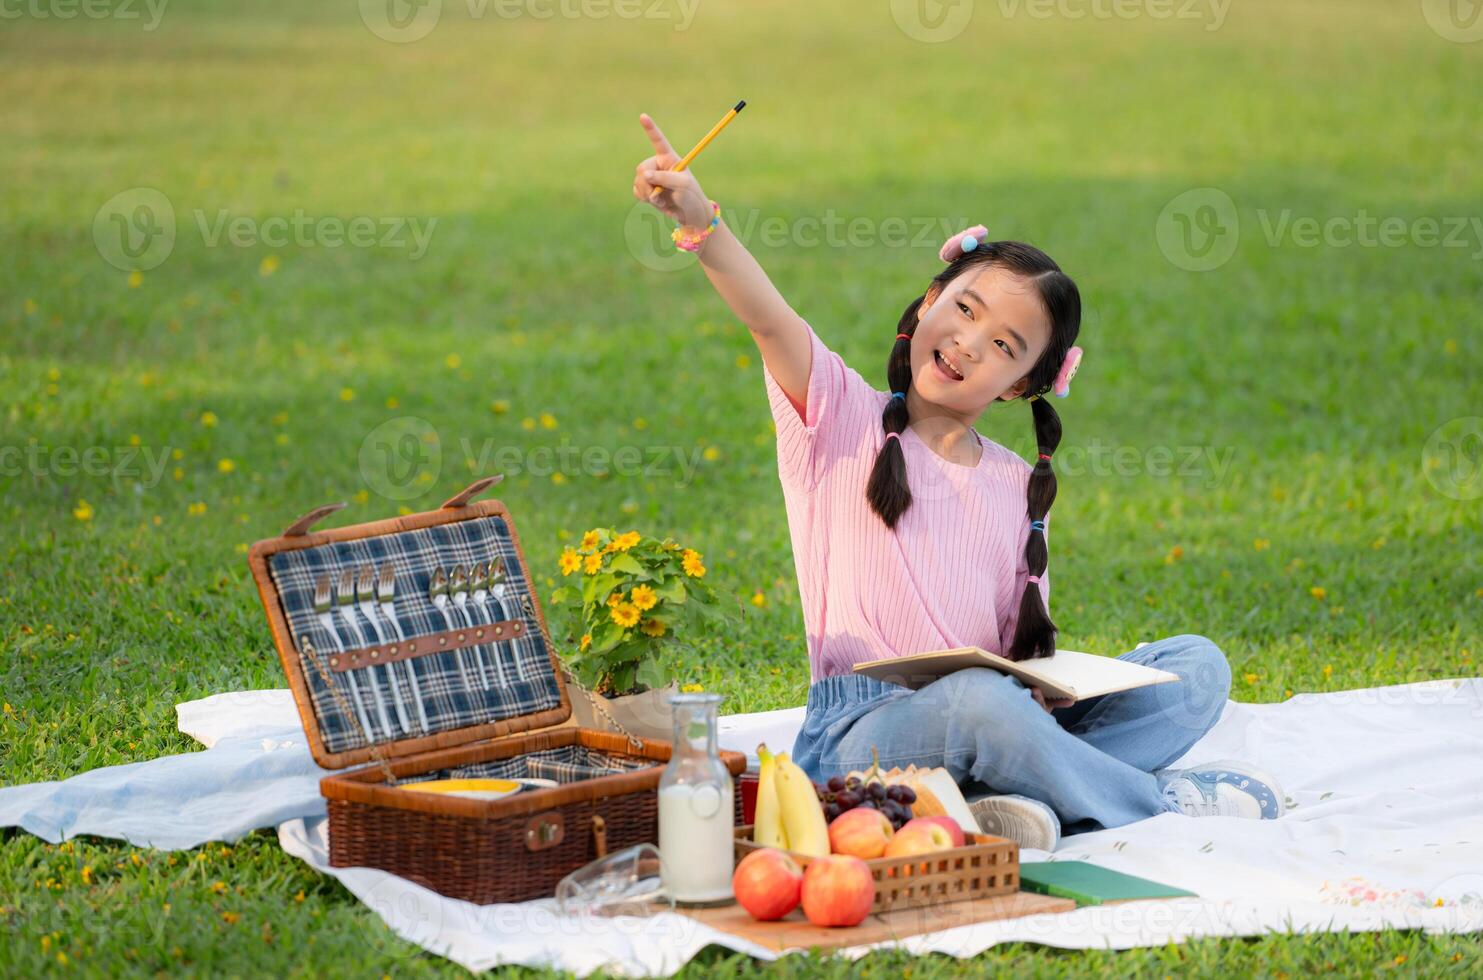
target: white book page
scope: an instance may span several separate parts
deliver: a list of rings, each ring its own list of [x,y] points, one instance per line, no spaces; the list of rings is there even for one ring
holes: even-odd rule
[[[1126,661],[1072,650],[1058,650],[1052,657],[1020,661],[1014,665],[1030,676],[1043,678],[1054,686],[1070,692],[1079,700],[1147,684],[1180,680],[1177,674]]]

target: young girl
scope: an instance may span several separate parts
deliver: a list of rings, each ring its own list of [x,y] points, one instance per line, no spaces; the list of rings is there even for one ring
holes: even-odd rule
[[[639,117],[656,151],[635,168],[634,194],[677,222],[676,246],[695,252],[712,285],[750,331],[762,355],[766,390],[777,429],[778,463],[801,593],[811,673],[804,723],[791,755],[816,781],[870,766],[874,749],[882,766],[943,766],[960,782],[983,832],[1014,838],[1024,846],[1054,850],[1061,834],[1114,827],[1164,812],[1276,819],[1284,810],[1277,782],[1234,759],[1175,771],[1167,768],[1216,723],[1227,700],[1231,671],[1221,650],[1204,636],[1184,634],[1149,643],[1118,658],[1178,673],[1182,680],[1073,702],[1047,700],[1040,689],[988,668],[962,669],[915,690],[851,673],[851,665],[868,660],[973,644],[1017,660],[1054,654],[1056,628],[1048,615],[1047,530],[1056,484],[1051,462],[1061,437],[1060,418],[1042,394],[1065,396],[1079,360],[1080,297],[1073,283],[1043,251],[1019,242],[989,241],[982,225],[951,236],[939,254],[948,265],[902,313],[885,364],[889,391],[876,390],[844,362],[782,298],[752,256],[734,237],[690,170],[672,171],[679,158],[650,117]],[[1029,399],[1039,451],[1033,466],[972,427],[991,404]]]

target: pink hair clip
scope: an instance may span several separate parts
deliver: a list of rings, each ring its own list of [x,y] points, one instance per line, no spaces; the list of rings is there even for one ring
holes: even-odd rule
[[[942,261],[950,263],[960,255],[972,251],[987,240],[988,231],[983,225],[979,224],[966,229],[954,235],[947,240],[942,247],[939,254]]]
[[[1059,397],[1066,397],[1069,393],[1070,383],[1078,368],[1082,355],[1082,349],[1078,346],[1073,346],[1068,351],[1053,384],[1052,389],[1055,395]]]

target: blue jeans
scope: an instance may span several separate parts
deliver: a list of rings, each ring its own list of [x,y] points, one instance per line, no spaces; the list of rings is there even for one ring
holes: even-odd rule
[[[984,667],[956,671],[914,691],[855,673],[826,677],[810,685],[804,721],[791,756],[817,783],[847,771],[868,769],[876,747],[882,767],[945,767],[970,799],[991,793],[1016,793],[1044,801],[1058,814],[1065,834],[1115,827],[1176,809],[1163,797],[1161,771],[1193,746],[1219,719],[1230,690],[1231,670],[1220,647],[1201,635],[1181,634],[1150,643],[1116,658],[1177,673],[1182,680],[1101,695],[1048,713],[1020,680]]]

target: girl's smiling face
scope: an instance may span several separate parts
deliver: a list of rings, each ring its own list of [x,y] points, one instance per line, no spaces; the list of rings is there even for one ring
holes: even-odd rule
[[[912,388],[925,400],[959,415],[973,419],[997,398],[1013,399],[1023,393],[1031,370],[1048,346],[1052,331],[1049,317],[1032,283],[1010,271],[993,266],[960,276],[944,288],[932,287],[917,311],[918,321],[911,343]]]

